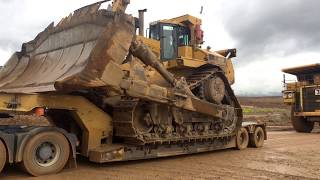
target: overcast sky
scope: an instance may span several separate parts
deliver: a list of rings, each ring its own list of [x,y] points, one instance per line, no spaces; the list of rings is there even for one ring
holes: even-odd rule
[[[197,16],[203,19],[203,28],[205,32],[206,45],[210,45],[215,50],[230,48],[234,47],[238,49],[238,57],[234,59],[236,70],[236,83],[233,88],[238,95],[279,95],[282,89],[282,74],[281,69],[300,65],[316,63],[320,62],[320,0],[213,0],[132,0],[127,12],[137,16],[137,10],[147,8],[146,23],[160,19],[164,19],[178,16],[186,14]],[[14,51],[19,51],[22,43],[31,40],[52,21],[58,22],[62,18],[74,10],[82,6],[95,2],[94,0],[0,0],[0,65],[4,64]],[[201,6],[204,6],[204,13],[200,15]]]

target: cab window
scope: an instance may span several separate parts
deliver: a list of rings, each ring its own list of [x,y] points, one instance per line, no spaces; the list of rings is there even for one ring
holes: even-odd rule
[[[161,59],[166,60],[176,59],[177,55],[177,34],[176,29],[174,26],[168,25],[163,25],[161,29],[162,36],[161,37],[161,45],[162,55]]]
[[[158,40],[160,40],[160,36],[159,29],[160,31],[159,23],[155,25],[150,25],[150,29],[149,38],[152,39],[160,41]]]

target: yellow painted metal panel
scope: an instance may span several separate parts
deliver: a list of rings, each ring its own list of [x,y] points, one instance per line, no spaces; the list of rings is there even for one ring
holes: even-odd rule
[[[49,109],[60,109],[69,110],[73,111],[77,122],[83,130],[83,136],[81,150],[81,155],[88,156],[89,151],[96,148],[101,145],[101,140],[105,138],[112,138],[112,118],[106,113],[93,104],[85,98],[80,96],[58,95],[42,95],[36,94],[32,95],[22,94],[0,94],[0,112],[28,112],[32,111],[35,107],[45,107]],[[13,108],[15,104],[16,108]]]

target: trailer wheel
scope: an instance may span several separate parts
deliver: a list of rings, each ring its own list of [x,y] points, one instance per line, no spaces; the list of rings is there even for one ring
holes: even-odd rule
[[[297,132],[304,133],[309,133],[313,130],[314,126],[314,122],[307,121],[307,118],[294,116],[294,110],[292,107],[291,114],[291,118],[292,124],[294,128]]]
[[[0,141],[0,174],[3,169],[6,163],[7,157],[6,147],[5,146],[1,140]]]
[[[250,139],[249,137],[250,142],[249,142],[251,147],[260,148],[263,146],[265,137],[264,132],[264,130],[260,127],[256,127],[255,131],[253,132],[255,133],[250,134]]]
[[[68,160],[70,151],[69,143],[68,142],[64,135],[58,132],[45,132],[38,134],[31,138],[24,149],[22,167],[29,173],[34,176],[39,176],[48,174],[52,174],[60,172],[65,166]]]
[[[241,128],[238,132],[236,139],[236,147],[238,150],[242,150],[247,148],[249,143],[249,135],[247,130],[245,129],[247,128]]]

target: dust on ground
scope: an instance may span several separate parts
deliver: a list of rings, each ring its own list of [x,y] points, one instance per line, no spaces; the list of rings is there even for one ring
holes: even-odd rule
[[[23,126],[30,126],[34,125],[41,126],[52,126],[52,123],[50,123],[49,119],[45,118],[47,117],[32,115],[16,115],[12,116],[8,115],[8,117],[1,117],[0,120],[0,125],[2,126],[9,125],[16,126],[14,125]]]

